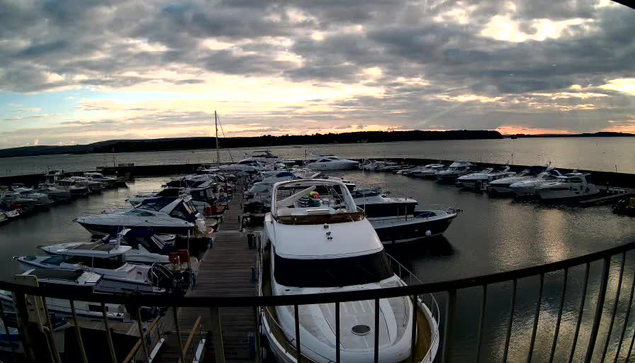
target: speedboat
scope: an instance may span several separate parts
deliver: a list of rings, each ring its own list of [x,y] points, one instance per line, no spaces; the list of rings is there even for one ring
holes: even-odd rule
[[[70,242],[44,246],[40,246],[41,250],[50,255],[78,255],[83,256],[102,255],[105,250],[109,249],[108,254],[119,249],[123,249],[126,261],[131,263],[142,264],[153,264],[155,263],[166,264],[170,263],[168,256],[156,253],[149,252],[143,245],[137,244],[135,249],[130,246],[123,246],[122,243],[125,242],[124,237],[131,230],[125,229],[119,233],[116,239],[111,239],[107,237],[103,240],[98,242]]]
[[[130,209],[77,218],[76,221],[94,235],[115,235],[124,228],[147,230],[159,234],[196,235],[205,232],[205,223],[202,216],[191,203],[191,196],[174,199],[170,198],[146,199],[134,208]]]
[[[595,185],[588,182],[587,180],[588,174],[573,172],[557,177],[556,181],[554,181],[543,184],[536,188],[536,191],[542,201],[551,202],[564,202],[582,200],[599,194],[600,192]]]
[[[367,160],[362,164],[360,165],[360,169],[367,171],[390,172],[396,171],[400,169],[400,167],[398,163],[390,161],[372,160]]]
[[[283,182],[276,184],[272,193],[271,212],[265,217],[263,241],[259,255],[261,268],[258,287],[259,294],[276,296],[355,291],[405,286],[405,282],[393,272],[389,258],[371,224],[357,208],[345,185],[336,181],[315,179]],[[378,323],[380,361],[390,363],[407,361],[432,362],[435,358],[439,342],[438,323],[429,307],[420,300],[413,301],[407,297],[379,299],[380,311],[376,312],[373,304],[366,301],[341,302],[340,332],[336,335],[335,310],[332,303],[305,305],[299,305],[297,314],[299,322],[295,320],[294,306],[261,307],[261,330],[268,340],[270,349],[279,362],[336,362],[336,338],[339,334],[341,362],[371,362],[374,356],[375,312],[379,317]],[[295,348],[295,324],[299,327],[302,357],[298,360]],[[412,342],[413,314],[417,314],[416,336]],[[416,357],[410,356],[412,346],[416,347]]]
[[[72,176],[68,179],[77,185],[84,186],[88,189],[89,193],[100,193],[104,188],[104,184],[99,181],[94,180],[83,176]]]
[[[455,182],[459,177],[467,174],[471,172],[474,167],[471,163],[463,161],[454,161],[447,169],[437,172],[435,176],[438,182]]]
[[[487,185],[487,190],[492,194],[508,194],[512,193],[510,186],[515,183],[535,179],[541,172],[546,171],[545,167],[535,166],[526,169],[517,175],[498,179],[491,182]]]
[[[191,202],[198,212],[202,212],[204,216],[211,216],[217,213],[217,208],[216,204],[217,198],[214,191],[215,185],[213,181],[209,181],[202,184],[197,187],[191,188],[167,187],[157,193],[141,194],[126,200],[134,207],[140,205],[147,200],[155,200],[163,198],[168,199],[176,199],[190,196],[192,198]]]
[[[21,279],[28,280],[36,279],[39,287],[47,290],[88,294],[93,293],[98,293],[95,288],[101,283],[102,275],[80,269],[74,270],[29,269],[24,272],[15,276],[16,282],[21,283]],[[102,307],[100,303],[80,301],[74,300],[75,312],[78,318],[99,321],[103,321]],[[72,317],[72,310],[69,300],[47,297],[46,302],[50,315],[57,317]],[[130,321],[130,317],[123,304],[105,303],[106,315],[109,321],[121,322]],[[13,310],[13,299],[10,291],[0,290],[0,301],[6,312]],[[158,309],[151,307],[140,307],[141,319],[145,321],[158,316]]]
[[[461,176],[457,180],[457,185],[464,188],[480,190],[487,186],[487,184],[495,180],[513,176],[517,174],[515,172],[511,172],[509,166],[505,166],[505,167],[501,169],[493,168],[487,168],[480,172],[473,173]]]
[[[64,189],[58,188],[53,185],[49,185],[44,183],[39,185],[38,186],[37,192],[45,194],[55,203],[63,203],[68,201],[72,198],[70,191]]]
[[[102,174],[103,173],[95,172],[86,172],[85,171],[84,176],[90,180],[98,182],[102,184],[106,188],[114,188],[118,181],[118,179],[114,177],[107,177]]]
[[[147,294],[153,294],[180,293],[184,292],[189,284],[189,276],[185,274],[176,274],[161,264],[153,264],[152,266],[132,264],[126,261],[126,254],[132,247],[127,246],[108,244],[101,244],[98,246],[84,245],[77,248],[58,249],[54,251],[59,254],[51,256],[26,256],[14,257],[22,271],[27,271],[34,268],[39,269],[70,271],[84,270],[103,276],[94,287],[95,292],[118,294],[140,293]]]
[[[450,207],[446,209],[422,210],[416,210],[409,215],[380,217],[378,218],[369,218],[369,220],[383,244],[390,244],[411,242],[441,235],[445,232],[452,222],[457,217],[458,212]]]
[[[50,206],[53,202],[48,196],[48,195],[43,193],[37,192],[30,188],[25,188],[16,188],[13,190],[14,196],[23,198],[27,199],[31,199],[35,201],[35,206],[42,207],[46,207]]]
[[[562,175],[559,171],[551,167],[550,167],[533,178],[513,183],[509,187],[512,193],[517,197],[524,197],[535,196],[537,192],[537,188],[548,183],[556,181],[558,177]]]
[[[337,170],[348,170],[358,168],[359,162],[351,160],[345,159],[341,159],[335,156],[321,156],[316,161],[306,164],[307,168],[314,170],[322,171]]]
[[[87,186],[83,183],[68,179],[56,179],[55,184],[57,187],[63,190],[67,190],[71,195],[71,197],[77,198],[80,197],[84,197],[90,194],[91,192]]]
[[[435,164],[428,164],[421,167],[416,167],[410,171],[407,175],[414,177],[423,178],[428,178],[432,179],[436,178],[436,174],[446,168],[446,166],[442,164],[439,163]]]

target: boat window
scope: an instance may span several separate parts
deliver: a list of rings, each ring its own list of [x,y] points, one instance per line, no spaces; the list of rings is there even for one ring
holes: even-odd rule
[[[123,213],[123,215],[132,216],[147,217],[151,217],[155,215],[151,213],[150,212],[137,209],[133,209]]]
[[[394,276],[389,262],[384,250],[368,255],[331,259],[316,259],[312,260],[283,258],[277,255],[275,257],[275,271],[274,275],[277,282],[285,286],[304,287],[336,287],[372,283]]]
[[[168,214],[172,217],[182,219],[188,221],[192,221],[195,219],[196,209],[192,206],[188,204],[189,202],[185,203],[180,203]]]
[[[147,199],[142,202],[137,208],[138,209],[142,209],[158,211],[162,209],[166,206],[174,201],[174,199],[162,198],[159,198],[155,199]]]
[[[94,258],[92,267],[96,268],[109,269],[117,269],[125,264],[125,260],[124,255],[114,256],[116,257],[106,258]]]

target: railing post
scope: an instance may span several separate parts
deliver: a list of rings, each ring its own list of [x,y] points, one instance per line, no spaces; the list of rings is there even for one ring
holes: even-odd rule
[[[583,311],[585,303],[588,284],[589,275],[590,267],[590,263],[587,262],[585,265],[585,275],[584,282],[579,309],[579,313],[578,318],[576,323],[576,327],[572,344],[572,348],[570,354],[569,363],[572,363],[574,358],[576,349],[577,341],[579,336],[579,332],[583,316]]]
[[[517,291],[517,279],[513,279],[513,288],[512,295],[510,303],[511,307],[510,314],[508,322],[506,337],[503,358],[503,363],[508,361],[509,344],[510,344],[513,321],[515,306],[515,302]]]
[[[178,308],[175,306],[173,306],[173,316],[175,324],[175,327],[177,335],[177,339],[179,350],[180,363],[185,363],[185,359],[183,351],[183,345],[181,332],[180,327],[178,320]]]
[[[556,326],[554,334],[554,337],[551,350],[549,362],[553,362],[555,354],[559,332],[562,316],[566,294],[568,275],[568,268],[565,268],[564,271],[563,284],[561,297]]]
[[[615,316],[617,312],[620,295],[621,287],[622,283],[626,257],[626,252],[622,253],[622,258],[620,266],[620,271],[618,280],[616,296],[612,311],[612,315],[605,345],[602,354],[602,361],[604,361],[609,347],[610,341],[611,336],[614,325],[615,320]],[[619,356],[619,351],[617,353]]]
[[[340,341],[341,337],[340,332],[340,304],[339,302],[335,302],[335,315],[336,343],[336,363],[340,363]]]
[[[83,363],[88,363],[88,361],[81,333],[81,329],[78,322],[74,300],[69,300],[70,304],[72,315],[73,322],[75,327],[76,334],[82,360]]]
[[[635,279],[634,279],[632,284],[631,285],[630,295],[629,300],[628,307],[626,311],[623,328],[619,342],[616,355],[613,363],[617,362],[625,335],[628,324],[629,319],[631,310],[632,308],[633,298],[635,290]],[[629,352],[626,354],[630,354],[630,349],[629,347]],[[635,333],[633,337],[635,338]],[[628,362],[628,357],[627,360]]]
[[[413,315],[412,320],[411,343],[411,351],[410,353],[411,357],[411,363],[415,363],[415,359],[417,342],[417,316],[419,307],[418,304],[418,300],[417,295],[412,295],[412,304],[413,308],[412,315]],[[432,336],[431,339],[435,339]]]
[[[379,361],[379,320],[380,302],[379,298],[375,298],[374,315],[374,363],[378,363]]]
[[[480,354],[482,342],[483,332],[483,328],[486,311],[487,303],[487,295],[488,285],[483,285],[482,288],[483,292],[482,293],[481,309],[478,326],[477,337],[477,350],[475,356],[476,362],[480,362]]]
[[[223,342],[222,329],[222,325],[219,312],[219,308],[216,306],[211,306],[210,309],[210,313],[211,319],[214,349],[215,355],[215,359],[217,363],[225,363],[224,349]]]
[[[296,303],[294,306],[295,329],[296,346],[297,360],[298,363],[301,362],[301,351],[300,330],[300,324],[299,311],[299,307]]]
[[[451,362],[452,346],[454,324],[456,315],[456,304],[457,294],[455,289],[453,289],[448,291],[448,297],[446,301],[446,310],[445,329],[443,341],[442,359],[442,363]]]
[[[102,302],[101,305],[102,309],[102,313],[105,326],[107,340],[110,354],[112,363],[117,363],[117,359],[113,340],[108,321],[107,311],[106,308],[105,303]]]
[[[534,316],[534,320],[530,344],[527,362],[531,362],[532,359],[536,336],[537,332],[540,313],[540,310],[543,292],[544,284],[544,273],[540,273],[540,283],[538,299]]]
[[[139,338],[143,349],[144,357],[146,362],[150,362],[148,351],[148,349],[144,335],[141,318],[140,308],[137,305],[135,308],[136,315],[137,325],[139,332]]]
[[[605,257],[603,261],[603,268],[602,272],[598,297],[592,330],[590,334],[590,340],[587,349],[585,360],[586,363],[590,363],[592,358],[596,342],[600,324],[603,310],[606,292],[608,281],[610,265],[610,257]]]

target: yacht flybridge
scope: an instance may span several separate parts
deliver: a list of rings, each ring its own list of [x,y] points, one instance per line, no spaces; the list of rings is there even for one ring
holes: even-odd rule
[[[342,182],[322,179],[312,179],[276,183],[272,192],[271,211],[265,217],[263,241],[259,255],[259,294],[264,295],[288,295],[356,291],[404,286],[405,282],[392,271],[389,257],[371,224],[357,207],[349,191]],[[261,330],[269,341],[271,350],[280,362],[336,362],[335,310],[332,303],[298,306],[299,325],[302,358],[298,359],[295,349],[295,314],[293,305],[261,309],[262,323]],[[428,307],[419,300],[415,304],[407,297],[379,299],[379,361],[388,363],[406,361],[433,362],[438,348],[438,323]],[[370,301],[341,302],[339,345],[341,361],[352,362],[373,362],[375,338],[375,306]],[[417,314],[415,357],[411,357],[413,314]]]

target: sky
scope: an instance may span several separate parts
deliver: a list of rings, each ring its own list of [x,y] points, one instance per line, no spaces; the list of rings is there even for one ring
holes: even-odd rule
[[[635,10],[609,1],[493,0],[476,1],[332,0],[267,1],[263,0],[192,1],[106,0],[0,0],[0,149],[19,146],[80,144],[111,139],[134,139],[214,135],[214,110],[218,111],[225,136],[246,136],[343,132],[363,130],[410,130],[489,129],[509,133],[572,133],[606,131],[635,132]]]

